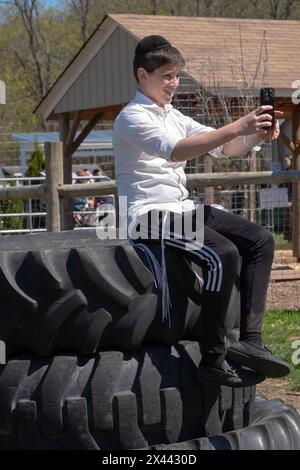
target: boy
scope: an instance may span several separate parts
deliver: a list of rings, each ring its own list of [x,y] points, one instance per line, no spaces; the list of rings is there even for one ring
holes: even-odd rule
[[[162,245],[161,276],[163,291],[163,314],[168,308],[168,299],[166,293],[166,273],[164,263],[164,244],[180,249],[199,263],[207,267],[204,282],[203,300],[209,313],[205,317],[202,327],[203,332],[202,359],[197,378],[203,381],[214,381],[219,384],[234,386],[244,386],[250,383],[254,376],[240,368],[236,369],[230,365],[230,358],[236,365],[244,365],[264,376],[277,377],[285,375],[290,371],[288,365],[275,357],[262,344],[262,326],[263,314],[274,251],[274,241],[271,233],[262,227],[214,207],[204,206],[204,244],[184,233],[180,239],[165,235],[174,235],[172,231],[165,232],[165,214],[175,217],[190,214],[194,223],[198,209],[188,195],[184,170],[186,161],[207,153],[217,157],[227,155],[236,156],[244,154],[264,139],[276,139],[279,134],[278,120],[272,129],[270,106],[262,106],[236,121],[218,129],[202,125],[173,108],[171,101],[179,82],[179,73],[185,64],[180,52],[161,36],[152,35],[144,38],[137,44],[133,65],[138,87],[135,97],[121,112],[114,123],[113,138],[116,174],[119,196],[126,196],[129,204],[128,219],[131,227],[136,226],[143,214],[159,210],[163,215],[158,229]],[[240,256],[242,260],[240,279],[241,289],[241,316],[240,341],[230,346],[226,352],[225,343],[225,318],[232,288],[240,270]],[[144,244],[147,254],[151,255],[149,248]],[[281,112],[275,111],[276,117],[282,116]]]

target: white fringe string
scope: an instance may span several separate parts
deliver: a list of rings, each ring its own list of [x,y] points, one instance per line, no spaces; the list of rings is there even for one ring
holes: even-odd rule
[[[154,279],[155,287],[161,290],[162,302],[162,318],[163,322],[167,320],[168,322],[169,328],[171,328],[171,319],[170,310],[172,306],[170,297],[168,281],[166,265],[165,256],[165,246],[164,237],[165,223],[167,216],[167,212],[163,216],[162,224],[161,245],[161,266],[160,264],[151,250],[150,247],[143,243],[136,243],[129,239],[129,243],[133,246],[138,248],[142,250],[145,254],[151,271]]]

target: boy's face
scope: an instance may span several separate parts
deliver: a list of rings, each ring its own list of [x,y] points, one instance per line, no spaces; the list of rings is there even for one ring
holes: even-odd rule
[[[179,69],[177,65],[167,64],[157,69],[153,73],[148,73],[144,68],[140,67],[137,71],[139,79],[139,84],[140,90],[154,102],[159,106],[164,107],[164,105],[171,103],[174,93],[179,83]]]

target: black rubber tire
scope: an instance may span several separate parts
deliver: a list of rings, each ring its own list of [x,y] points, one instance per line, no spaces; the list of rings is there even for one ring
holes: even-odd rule
[[[251,425],[235,430],[211,437],[194,439],[174,444],[149,446],[151,450],[182,450],[186,451],[203,450],[300,450],[300,417],[295,408],[278,399],[267,400],[266,398],[258,396],[251,405],[251,415],[252,421]]]
[[[98,240],[94,231],[73,232],[2,238],[0,242],[0,285],[2,289],[2,301],[0,309],[0,339],[6,342],[8,363],[0,368],[0,449],[274,449],[299,449],[300,418],[294,409],[278,401],[255,400],[255,387],[240,389],[199,384],[196,380],[196,371],[201,359],[201,318],[208,313],[202,303],[201,291],[194,269],[201,275],[199,267],[187,264],[177,252],[167,248],[166,257],[172,304],[172,329],[161,320],[160,297],[145,258],[125,241],[105,242]],[[227,321],[227,335],[230,341],[238,338],[239,296],[236,287],[232,292]],[[185,338],[198,341],[181,341]]]
[[[137,350],[144,344],[172,345],[182,339],[201,340],[201,317],[206,307],[201,305],[201,289],[194,270],[201,274],[201,269],[193,264],[189,266],[178,252],[170,248],[166,249],[166,257],[172,305],[170,329],[167,322],[162,323],[159,291],[155,287],[153,278],[143,254],[125,241],[102,241],[97,238],[94,230],[86,230],[23,236],[3,237],[0,241],[0,287],[2,294],[0,310],[0,340],[5,341],[8,358],[23,354],[31,354],[38,357],[47,357],[57,353],[92,354],[99,350],[118,349],[125,351]],[[232,326],[236,324],[239,313],[238,293],[234,289],[228,317],[228,336],[232,335]]]
[[[142,348],[138,353],[125,353],[118,351],[105,351],[89,357],[67,356],[56,356],[51,359],[18,358],[11,360],[0,371],[0,449],[139,449],[157,445],[174,445],[179,442],[218,435],[229,430],[239,429],[250,424],[255,392],[255,387],[240,389],[199,384],[196,380],[196,372],[201,356],[198,342],[183,341],[174,347],[155,346]]]

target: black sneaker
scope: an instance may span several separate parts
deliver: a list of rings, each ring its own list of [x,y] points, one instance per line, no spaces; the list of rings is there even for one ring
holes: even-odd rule
[[[235,368],[231,365],[230,365],[225,359],[219,367],[215,366],[205,366],[200,364],[197,371],[197,381],[205,383],[209,382],[213,382],[217,384],[232,387],[245,387],[254,385],[263,381],[265,377],[252,371],[239,368]]]
[[[267,377],[282,377],[288,375],[290,371],[290,367],[287,363],[276,357],[272,353],[267,347],[258,345],[245,341],[240,341],[229,346],[227,350],[227,355],[234,363],[243,365]]]

